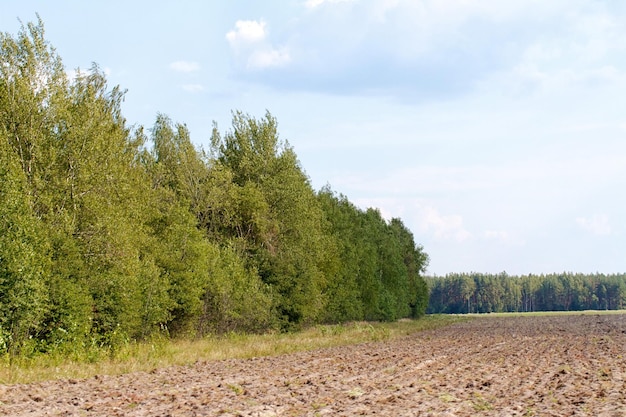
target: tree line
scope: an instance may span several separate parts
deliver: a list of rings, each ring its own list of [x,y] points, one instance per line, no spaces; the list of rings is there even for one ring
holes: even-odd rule
[[[43,21],[23,25],[18,35],[0,34],[0,352],[60,351],[95,346],[113,349],[130,340],[140,340],[156,334],[191,337],[234,331],[288,330],[317,323],[333,323],[351,320],[392,320],[425,314],[428,292],[423,276],[429,258],[399,218],[387,222],[376,209],[361,210],[329,187],[314,191],[291,146],[279,137],[277,121],[269,112],[259,119],[234,111],[231,129],[221,133],[215,123],[208,150],[194,147],[187,127],[159,114],[150,129],[128,124],[120,108],[125,93],[119,86],[109,87],[105,75],[96,65],[70,79],[56,50],[45,40]]]
[[[498,274],[463,273],[446,275],[442,277],[427,277],[430,293],[428,313],[479,313],[502,312],[564,311],[597,310],[614,310],[626,308],[626,274],[579,274],[569,273],[537,275],[509,276],[505,272]]]

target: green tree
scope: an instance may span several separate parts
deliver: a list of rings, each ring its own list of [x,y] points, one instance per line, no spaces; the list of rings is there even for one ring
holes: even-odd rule
[[[227,247],[220,248],[215,245],[211,245],[208,252],[209,266],[206,286],[203,296],[202,314],[198,324],[200,333],[223,333],[232,331],[259,332],[275,327],[274,296],[272,290],[267,284],[263,283],[255,270],[245,266],[243,260],[233,248]]]
[[[202,299],[209,269],[208,264],[208,255],[209,245],[201,232],[196,226],[196,220],[192,213],[178,200],[172,190],[165,188],[154,189],[153,200],[148,211],[150,218],[148,222],[148,236],[140,249],[144,265],[142,269],[149,272],[153,281],[143,281],[142,293],[143,305],[143,328],[148,332],[165,326],[175,334],[194,333],[202,308]]]
[[[155,187],[160,186],[166,187],[174,191],[178,199],[188,205],[190,210],[197,218],[199,224],[207,224],[204,215],[207,204],[207,183],[210,174],[208,165],[202,152],[196,149],[192,142],[190,133],[185,125],[179,124],[173,125],[172,121],[165,115],[159,114],[152,129],[152,140],[154,153],[155,165],[150,168]]]
[[[0,125],[26,178],[35,216],[41,220],[50,240],[50,279],[48,283],[51,300],[44,338],[52,339],[76,331],[68,340],[81,333],[90,333],[104,343],[112,343],[113,339],[144,334],[142,312],[149,315],[144,304],[145,288],[158,281],[157,271],[141,251],[148,237],[144,208],[150,200],[150,184],[138,159],[143,137],[127,128],[120,110],[124,92],[117,87],[109,88],[104,74],[94,65],[89,72],[80,72],[71,83],[55,50],[45,40],[42,20],[35,24],[29,24],[20,31],[17,38],[2,34],[0,97]]]
[[[377,210],[373,209],[362,211],[349,202],[345,196],[336,196],[328,185],[317,194],[331,227],[329,232],[334,239],[339,255],[336,279],[332,283],[329,292],[329,321],[358,318],[372,320],[394,320],[400,317],[418,317],[425,313],[428,303],[428,288],[422,276],[428,261],[428,257],[420,246],[416,246],[412,234],[404,225],[400,219],[393,219],[389,222],[385,221]]]
[[[317,322],[322,315],[326,302],[324,294],[327,283],[328,254],[324,229],[324,217],[308,178],[302,170],[293,149],[286,143],[279,139],[276,120],[269,113],[260,121],[242,113],[233,113],[233,130],[220,137],[216,132],[212,141],[218,157],[214,164],[219,165],[218,172],[230,172],[233,185],[229,194],[235,200],[229,204],[235,208],[234,213],[225,224],[223,233],[231,239],[250,261],[248,266],[257,270],[262,280],[273,288],[279,296],[277,310],[285,327]]]
[[[172,304],[170,326],[175,332],[220,333],[230,331],[257,331],[272,326],[273,299],[267,286],[262,283],[255,270],[247,267],[237,252],[231,248],[229,240],[219,233],[234,223],[225,219],[225,213],[236,218],[233,207],[240,213],[241,206],[236,198],[244,194],[232,181],[232,176],[220,177],[219,169],[212,170],[202,154],[192,145],[188,129],[183,125],[174,125],[165,115],[158,115],[152,131],[153,153],[144,157],[144,162],[151,177],[157,197],[159,209],[152,222],[156,249],[153,255],[162,274],[166,275]]]
[[[9,146],[5,130],[0,126],[0,352],[7,350],[13,353],[18,353],[27,341],[41,329],[43,319],[48,309],[47,274],[49,260],[46,258],[47,252],[47,245],[40,222],[34,215],[25,176]]]
[[[142,127],[130,128],[120,111],[125,92],[117,86],[111,87],[97,64],[70,79],[53,47],[45,40],[43,22],[24,25],[16,36],[0,34],[0,293],[0,349],[19,350],[28,345],[43,351],[95,346],[117,347],[129,339],[145,338],[156,332],[192,335],[209,332],[260,331],[269,328],[293,328],[322,321],[335,322],[367,318],[388,320],[424,312],[427,295],[422,273],[428,258],[399,219],[386,222],[377,210],[359,210],[344,197],[338,198],[330,192],[315,193],[292,148],[278,137],[277,122],[269,113],[259,120],[239,112],[233,114],[232,129],[221,136],[215,126],[209,155],[193,146],[187,127],[159,114],[148,138]]]
[[[354,320],[362,320],[364,316],[364,309],[360,283],[364,270],[363,265],[368,259],[363,252],[363,247],[357,237],[359,233],[359,210],[344,196],[337,196],[331,189],[329,185],[318,191],[318,199],[328,221],[328,231],[333,247],[331,251],[335,256],[332,260],[334,267],[330,276],[329,284],[326,290],[327,304],[323,321],[333,323]]]
[[[407,301],[410,308],[411,317],[416,318],[425,314],[428,303],[428,288],[425,280],[423,276],[429,263],[429,258],[422,246],[415,243],[413,234],[403,223],[398,217],[391,220],[390,226],[400,246],[401,254],[406,268],[408,283]]]

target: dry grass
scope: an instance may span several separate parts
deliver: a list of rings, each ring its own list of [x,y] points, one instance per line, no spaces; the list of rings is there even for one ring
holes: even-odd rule
[[[0,358],[0,384],[26,383],[57,379],[79,379],[104,374],[111,375],[142,371],[171,366],[190,364],[200,360],[219,360],[233,358],[246,358],[276,355],[366,342],[387,340],[426,330],[442,327],[456,322],[468,320],[468,317],[448,315],[430,315],[418,320],[403,320],[393,323],[374,323],[358,322],[340,325],[331,325],[317,326],[298,332],[254,335],[231,334],[218,337],[209,337],[198,340],[173,340],[162,338],[140,343],[130,343],[111,355],[105,352],[86,355],[79,352],[73,355],[41,355],[30,358]]]

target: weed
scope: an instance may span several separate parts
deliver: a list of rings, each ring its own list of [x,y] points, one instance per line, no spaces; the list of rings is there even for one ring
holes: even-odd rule
[[[458,400],[458,399],[452,395],[447,393],[445,393],[441,395],[440,394],[439,399],[442,401],[446,403],[459,401]]]
[[[112,375],[140,371],[148,371],[158,368],[176,365],[188,365],[199,361],[281,355],[302,351],[367,342],[388,340],[470,319],[469,317],[449,315],[429,315],[417,320],[405,320],[389,323],[354,322],[340,325],[320,325],[297,332],[289,333],[250,334],[232,333],[220,336],[210,336],[199,340],[175,339],[162,335],[143,342],[129,341],[113,352],[96,343],[88,344],[78,347],[70,353],[61,351],[47,354],[35,354],[28,357],[16,357],[10,358],[8,354],[0,356],[0,384],[25,383],[56,379],[85,378],[100,374]]]
[[[606,367],[603,367],[599,369],[598,373],[598,377],[603,380],[607,380],[609,379],[611,375],[611,371],[610,369]]]
[[[242,395],[245,391],[243,387],[237,384],[227,384],[227,387],[237,395]]]
[[[323,402],[317,403],[319,402],[313,402],[311,405],[314,410],[317,411],[318,411],[323,408],[329,405]]]
[[[474,393],[473,396],[472,405],[475,411],[486,411],[493,410],[493,405],[487,400],[478,393]]]
[[[347,394],[351,399],[355,399],[358,398],[363,395],[364,395],[364,391],[359,387],[356,387],[352,389],[348,391],[347,390]]]

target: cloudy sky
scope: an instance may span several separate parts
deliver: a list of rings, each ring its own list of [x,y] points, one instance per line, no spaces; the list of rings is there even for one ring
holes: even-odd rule
[[[291,143],[316,190],[328,183],[361,207],[377,206],[386,217],[401,217],[432,259],[427,273],[441,275],[451,272],[507,272],[511,274],[563,272],[626,272],[626,2],[613,0],[393,0],[172,1],[3,1],[0,31],[16,34],[22,22],[34,21],[38,12],[45,23],[47,37],[62,57],[68,70],[89,68],[93,61],[106,71],[110,82],[128,90],[123,108],[129,123],[151,127],[158,111],[188,125],[196,145],[207,145],[214,119],[222,131],[230,127],[231,110],[240,110],[261,118],[267,109],[278,119],[280,135]]]

